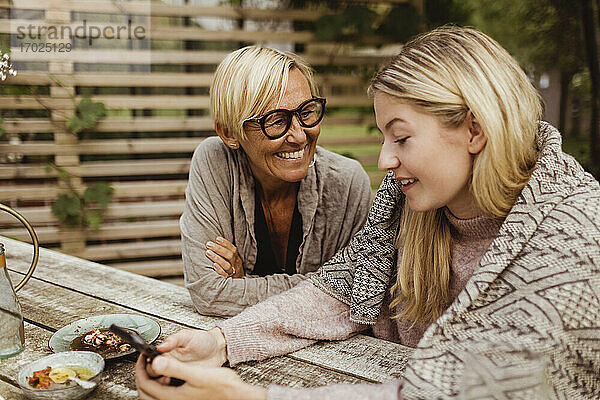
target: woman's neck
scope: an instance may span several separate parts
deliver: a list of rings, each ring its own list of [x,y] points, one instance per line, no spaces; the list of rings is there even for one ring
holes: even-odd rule
[[[277,179],[271,179],[264,177],[259,177],[255,174],[253,174],[258,188],[261,199],[270,203],[273,202],[277,202],[283,199],[296,196],[299,186],[299,182],[288,182]]]
[[[260,198],[264,201],[268,203],[277,203],[285,199],[292,197],[296,197],[299,186],[299,183],[293,182],[292,183],[286,182],[282,184],[278,185],[272,185],[265,187],[261,182],[257,180],[256,183]]]

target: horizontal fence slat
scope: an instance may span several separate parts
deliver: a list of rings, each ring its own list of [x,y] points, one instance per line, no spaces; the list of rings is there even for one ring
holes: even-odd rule
[[[101,119],[93,129],[97,132],[137,132],[142,131],[146,132],[150,131],[154,132],[169,131],[212,131],[214,127],[213,119],[206,117],[157,118],[159,117],[146,118],[140,117],[141,118],[121,119]],[[33,133],[52,132],[58,122],[52,122],[47,119],[5,119],[3,126],[7,133]]]
[[[84,235],[87,240],[114,240],[135,238],[137,239],[176,236],[180,236],[179,223],[179,218],[171,220],[157,221],[129,222],[130,223],[104,223],[98,230],[88,229],[85,231]],[[57,227],[40,227],[35,229],[41,244],[51,243],[55,243],[59,240],[64,240],[71,235],[62,231]],[[25,241],[29,240],[29,232],[23,228],[11,228],[2,230],[4,236],[14,238],[18,240]],[[80,236],[72,236],[78,238]]]
[[[80,72],[72,74],[52,74],[37,72],[23,71],[10,78],[10,83],[17,85],[49,85],[59,82],[69,86],[130,87],[209,87],[213,77],[213,73],[102,73]],[[315,78],[320,85],[366,86],[369,81],[359,76],[332,74],[318,74]]]
[[[184,202],[182,199],[177,201],[157,201],[149,202],[119,203],[112,202],[104,213],[104,220],[122,218],[156,217],[169,216],[174,216],[178,217],[182,214]],[[52,214],[50,205],[43,207],[23,207],[18,210],[30,223],[35,224],[57,222],[56,217]],[[0,213],[0,224],[9,224],[13,223],[20,224],[20,222],[7,213]]]
[[[200,29],[196,27],[186,27],[158,26],[152,25],[149,37],[154,40],[178,40],[201,41],[236,41],[243,37],[244,41],[255,42],[272,41],[281,42],[307,43],[315,40],[314,34],[310,32],[297,31],[293,32],[277,31],[261,31],[233,30],[221,31]]]
[[[0,144],[0,153],[7,152],[17,152],[24,155],[42,155],[97,154],[129,154],[152,153],[173,153],[192,152],[204,138],[166,138],[164,139],[121,139],[113,140],[81,141],[77,144],[69,145],[58,145],[51,141],[42,142],[38,141],[14,145]]]
[[[116,96],[100,96],[92,96],[92,100],[104,102],[107,109],[207,109],[209,106],[209,96],[160,95],[152,96],[148,95],[126,96],[128,95]],[[59,99],[46,96],[31,97],[29,96],[0,96],[0,101],[3,109],[67,109],[74,108],[74,100],[70,99]],[[365,96],[337,96],[328,98],[329,107],[364,107],[372,105],[372,100]],[[75,101],[81,100],[81,97],[76,97]]]
[[[73,50],[67,53],[39,52],[21,52],[19,47],[13,47],[11,56],[12,62],[38,62],[67,61],[78,63],[111,64],[140,64],[145,65],[149,63],[154,64],[180,64],[215,65],[220,63],[229,51],[194,51],[122,50],[118,49],[112,50]],[[326,54],[321,55],[313,54],[307,54],[302,57],[312,66],[333,66],[346,65],[350,66],[377,65],[385,62],[391,57],[374,55]]]
[[[181,242],[177,239],[165,240],[145,241],[122,243],[116,243],[97,245],[88,245],[84,250],[71,254],[81,258],[95,261],[124,259],[123,260],[134,258],[170,256],[181,255]]]
[[[169,109],[206,109],[209,105],[209,100],[208,96],[195,96],[167,95],[145,96],[141,95],[135,96],[124,96],[94,96],[92,99],[96,101],[102,101],[108,109],[141,109],[146,108]],[[0,96],[0,102],[4,109],[67,109],[75,107],[74,102],[81,100],[81,96],[74,99],[62,98],[62,99],[45,96],[32,97],[26,96]]]
[[[72,86],[93,86],[116,87],[207,87],[211,84],[213,75],[212,73],[107,73],[77,72],[73,74],[51,74],[39,72],[21,71],[16,75],[10,78],[10,83],[18,85],[50,85],[58,82]]]
[[[190,159],[159,159],[157,160],[115,161],[95,161],[82,163],[78,166],[71,167],[67,166],[61,167],[69,173],[77,177],[97,177],[120,176],[174,174],[181,174],[189,172]],[[20,179],[43,178],[51,178],[57,176],[57,172],[52,169],[48,171],[45,165],[28,165],[19,164],[15,165],[0,165],[0,179]]]
[[[112,182],[111,184],[115,190],[113,194],[113,198],[143,198],[157,196],[175,196],[179,195],[183,196],[187,184],[187,180],[163,180],[157,179],[150,181],[126,182]],[[62,190],[52,185],[0,185],[0,202],[7,202],[20,200],[25,201],[30,201],[34,200],[43,201],[54,200]]]

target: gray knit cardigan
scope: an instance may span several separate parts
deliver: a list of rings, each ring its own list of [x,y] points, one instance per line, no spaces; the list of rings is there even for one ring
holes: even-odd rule
[[[600,399],[600,188],[598,182],[570,156],[562,152],[560,132],[548,124],[541,122],[538,137],[539,159],[530,180],[502,225],[496,238],[483,256],[480,265],[456,300],[425,332],[405,370],[402,399],[428,399],[456,397],[465,386],[465,376],[469,374],[469,389],[475,398],[531,398],[534,388],[526,383],[533,369],[520,367],[538,364],[545,365],[547,397],[561,399]],[[311,278],[318,288],[351,306],[351,319],[356,322],[373,324],[379,313],[385,290],[390,287],[396,251],[393,244],[404,199],[392,175],[388,174],[379,190],[365,226],[353,239],[350,245],[340,252]]]
[[[200,313],[206,315],[232,316],[272,295],[280,293],[296,285],[349,243],[352,237],[364,224],[369,210],[371,193],[369,177],[358,162],[326,150],[317,146],[314,165],[309,168],[307,175],[300,183],[297,198],[298,208],[302,218],[302,238],[296,263],[297,274],[290,275],[281,273],[260,277],[253,274],[257,251],[257,242],[254,231],[255,183],[246,154],[240,149],[233,150],[226,147],[218,136],[203,140],[196,150],[192,160],[184,210],[180,222],[185,283],[195,306]],[[217,274],[211,267],[212,263],[206,256],[205,242],[216,240],[217,236],[221,236],[234,243],[242,260],[246,277],[238,279],[225,278]]]

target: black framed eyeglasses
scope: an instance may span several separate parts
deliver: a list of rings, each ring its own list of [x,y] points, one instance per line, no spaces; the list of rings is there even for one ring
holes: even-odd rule
[[[283,136],[287,133],[291,126],[293,116],[296,115],[301,126],[305,128],[310,128],[319,124],[324,115],[326,98],[314,97],[305,101],[294,110],[282,109],[276,109],[268,112],[262,116],[257,118],[250,118],[243,121],[244,125],[249,122],[253,122],[259,124],[263,133],[270,139],[274,140]]]

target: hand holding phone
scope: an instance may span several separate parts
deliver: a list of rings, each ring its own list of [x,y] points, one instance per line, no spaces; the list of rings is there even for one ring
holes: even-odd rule
[[[125,329],[112,323],[110,330],[121,338],[127,343],[134,347],[138,352],[146,357],[146,362],[150,364],[155,357],[161,354],[154,345],[148,344],[136,331]],[[182,380],[171,376],[169,386],[180,386],[186,382]]]

